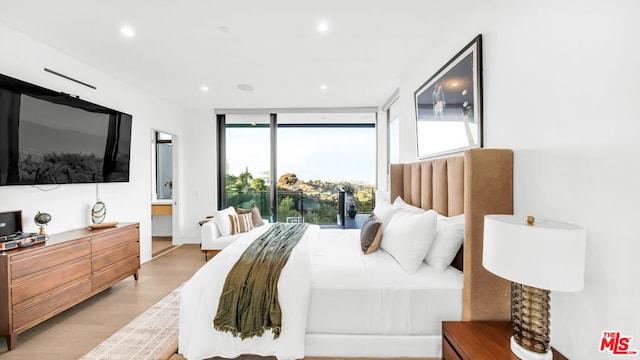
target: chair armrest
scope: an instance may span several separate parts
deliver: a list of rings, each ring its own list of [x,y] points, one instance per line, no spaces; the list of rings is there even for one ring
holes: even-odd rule
[[[210,250],[214,249],[214,243],[216,238],[221,237],[217,226],[213,220],[210,220],[202,225],[201,230],[201,250]]]

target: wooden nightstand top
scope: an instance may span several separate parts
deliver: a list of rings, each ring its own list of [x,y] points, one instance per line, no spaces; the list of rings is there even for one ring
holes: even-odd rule
[[[451,348],[458,354],[460,359],[470,360],[487,359],[509,359],[518,360],[518,357],[513,354],[510,349],[510,339],[512,332],[511,323],[504,321],[442,321],[443,343],[443,356],[445,360],[449,360],[446,356],[446,343],[450,344]],[[554,360],[566,360],[567,358],[552,348]]]

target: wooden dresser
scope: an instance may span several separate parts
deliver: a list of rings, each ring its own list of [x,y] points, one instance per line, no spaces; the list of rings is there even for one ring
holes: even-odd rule
[[[124,223],[111,228],[93,229],[85,228],[52,235],[45,243],[25,248],[10,250],[0,253],[0,334],[6,338],[8,349],[12,350],[16,344],[18,334],[89,298],[132,274],[137,281],[140,266],[139,223]]]

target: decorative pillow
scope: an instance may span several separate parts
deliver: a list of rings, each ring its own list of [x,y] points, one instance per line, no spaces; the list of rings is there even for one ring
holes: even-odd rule
[[[383,230],[383,234],[381,244],[381,248],[388,252],[400,265],[405,271],[411,274],[417,271],[430,249],[435,239],[436,231],[436,223],[437,213],[433,209],[420,214],[416,214],[402,210],[397,210],[388,225]]]
[[[464,214],[455,216],[447,217],[438,214],[436,237],[434,242],[425,259],[426,263],[439,272],[443,272],[452,262],[463,243],[464,239],[465,221]]]
[[[382,236],[383,229],[382,224],[379,220],[375,215],[376,214],[371,214],[367,220],[365,221],[361,230],[360,238],[361,242],[361,248],[364,254],[369,254],[374,252],[379,248]]]
[[[394,201],[393,206],[395,208],[404,210],[413,213],[420,214],[426,212],[426,210],[409,204],[404,201],[399,195]]]
[[[261,216],[261,214],[259,209],[254,203],[250,209],[246,209],[238,208],[237,211],[238,214],[243,214],[250,213],[252,217],[252,222],[254,227],[258,227],[263,225],[265,224]]]
[[[253,229],[254,227],[252,220],[252,213],[246,213],[244,214],[235,214],[237,215],[232,214],[228,215],[230,219],[231,223],[231,234],[234,235],[234,234],[247,232]]]
[[[237,215],[235,210],[232,206],[228,207],[228,208],[214,212],[214,221],[217,226],[221,236],[226,236],[231,235],[232,231],[232,225],[230,220],[229,215]]]

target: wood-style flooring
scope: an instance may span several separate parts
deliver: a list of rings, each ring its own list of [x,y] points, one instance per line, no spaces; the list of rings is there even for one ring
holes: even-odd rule
[[[204,263],[204,256],[198,245],[189,244],[176,247],[146,263],[142,264],[138,281],[134,281],[133,277],[127,278],[105,291],[23,333],[18,335],[17,346],[8,352],[4,338],[0,339],[0,360],[25,359],[78,359],[132,320],[192,276]]]

